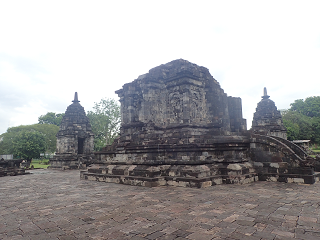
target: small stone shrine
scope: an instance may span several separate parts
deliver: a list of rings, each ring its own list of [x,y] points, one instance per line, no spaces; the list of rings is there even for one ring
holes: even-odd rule
[[[53,158],[50,159],[50,168],[55,169],[72,169],[85,168],[87,163],[88,165],[94,156],[93,154],[94,146],[94,137],[88,117],[87,117],[83,107],[79,103],[77,92],[76,91],[73,102],[70,106],[69,104],[61,123],[59,132],[57,134],[57,148],[56,153]]]
[[[142,75],[116,92],[120,98],[122,123],[119,136],[112,145],[108,145],[101,151],[95,153],[94,164],[85,171],[81,171],[79,178],[83,179],[143,186],[159,186],[163,185],[189,187],[205,187],[225,183],[247,183],[259,180],[312,183],[319,179],[313,170],[312,163],[305,152],[300,148],[286,139],[286,133],[282,123],[281,116],[273,101],[269,100],[266,91],[262,100],[258,105],[251,132],[246,130],[246,121],[242,116],[242,106],[240,98],[227,96],[219,84],[210,74],[207,68],[201,67],[184,60],[180,59],[151,69],[147,74]]]
[[[287,136],[286,129],[283,124],[282,117],[280,111],[279,112],[273,101],[268,98],[271,97],[267,95],[267,91],[265,87],[264,90],[264,94],[256,109],[252,123],[252,131],[257,134],[280,137],[287,140]]]

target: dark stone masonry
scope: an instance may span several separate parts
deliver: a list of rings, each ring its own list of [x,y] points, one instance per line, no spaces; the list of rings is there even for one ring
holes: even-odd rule
[[[242,104],[240,98],[227,96],[219,84],[210,74],[207,68],[201,67],[184,60],[180,59],[151,69],[147,74],[142,75],[116,92],[120,98],[122,119],[120,135],[111,146],[107,146],[100,152],[95,153],[94,164],[86,171],[81,171],[81,179],[93,180],[144,186],[158,186],[165,185],[189,187],[205,187],[225,183],[247,183],[260,180],[313,183],[319,179],[312,169],[312,162],[306,153],[296,145],[286,140],[286,131],[281,120],[281,116],[274,103],[267,95],[266,90],[262,100],[258,105],[252,125],[252,131],[247,131],[246,121],[242,116]]]
[[[5,159],[1,158],[0,161],[0,177],[7,176],[11,176],[22,175],[26,174],[25,169],[20,167],[21,162],[22,164],[23,159]]]
[[[59,132],[57,134],[57,148],[56,155],[50,159],[50,168],[57,169],[72,169],[85,168],[87,164],[91,163],[93,157],[94,157],[93,153],[94,145],[93,146],[94,137],[89,120],[85,113],[84,108],[80,104],[78,98],[77,91],[76,93],[73,102],[67,109],[61,123]]]

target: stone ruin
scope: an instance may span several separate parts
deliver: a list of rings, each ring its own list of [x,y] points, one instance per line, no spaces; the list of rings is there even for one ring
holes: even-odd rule
[[[23,161],[23,159],[4,159],[0,154],[0,177],[7,176],[11,176],[22,175],[26,174],[25,169],[20,167],[20,165]],[[14,157],[11,154],[12,158]]]
[[[147,74],[142,75],[116,92],[120,98],[122,122],[119,136],[112,145],[108,145],[101,151],[95,153],[94,164],[86,171],[81,171],[80,175],[81,179],[145,186],[162,186],[205,187],[225,183],[247,183],[260,180],[312,183],[320,179],[314,172],[311,158],[300,148],[286,139],[286,131],[281,120],[281,116],[274,103],[265,92],[254,116],[252,127],[250,131],[246,131],[246,121],[242,116],[242,106],[240,98],[227,96],[219,84],[210,74],[207,68],[201,67],[181,59],[151,69]]]
[[[95,153],[95,165],[86,172],[81,173],[81,177],[87,179],[146,186],[170,185],[203,187],[221,183],[250,182],[256,179],[250,160],[248,149],[249,139],[245,134],[246,128],[246,120],[242,118],[242,112],[241,99],[227,96],[216,80],[212,77],[207,69],[196,65],[184,60],[177,60],[155,68],[131,83],[124,85],[122,89],[116,92],[120,96],[122,121],[120,135],[112,145],[105,148],[100,152]]]
[[[74,169],[85,168],[87,164],[91,163],[93,157],[94,143],[94,137],[88,117],[87,117],[83,107],[79,103],[77,92],[76,91],[73,102],[70,106],[69,104],[61,123],[60,128],[57,134],[57,148],[56,153],[53,158],[50,159],[50,168],[55,169]]]

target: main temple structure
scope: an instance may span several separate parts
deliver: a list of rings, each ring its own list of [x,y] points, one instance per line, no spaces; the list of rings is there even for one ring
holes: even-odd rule
[[[315,182],[317,178],[309,164],[306,153],[286,140],[285,129],[274,103],[265,92],[263,99],[258,105],[254,119],[252,131],[247,131],[246,121],[242,116],[242,104],[240,98],[228,96],[209,72],[207,68],[198,66],[185,60],[179,59],[151,69],[147,74],[142,75],[116,92],[120,98],[122,123],[119,137],[110,146],[106,146],[102,151],[95,153],[94,164],[86,171],[81,172],[82,179],[146,186],[158,186],[165,185],[189,187],[205,187],[217,184],[228,183],[245,183],[262,180],[302,182]]]

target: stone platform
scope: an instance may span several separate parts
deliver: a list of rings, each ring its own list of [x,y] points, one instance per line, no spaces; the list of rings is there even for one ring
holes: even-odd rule
[[[21,239],[28,240],[42,239],[51,240],[81,239],[120,240],[149,240],[153,239],[164,240],[238,240],[242,239],[251,240],[287,240],[291,239],[308,240],[320,239],[320,184],[306,185],[276,182],[258,182],[241,185],[219,185],[203,189],[167,187],[147,188],[117,184],[105,184],[100,182],[79,180],[79,171],[32,170],[32,174],[0,178],[0,239],[5,240]]]
[[[85,171],[81,171],[81,179],[118,183],[133,185],[154,187],[157,186],[167,186],[196,187],[200,188],[225,183],[235,183],[242,184],[257,181],[258,177],[250,161],[248,150],[250,142],[249,138],[242,136],[210,136],[202,138],[211,144],[198,143],[175,145],[162,144],[142,146],[126,146],[123,151],[119,151],[97,152],[94,164]]]
[[[65,170],[82,169],[86,169],[87,164],[89,165],[93,156],[91,157],[84,154],[57,154],[54,156],[55,157],[50,159],[50,164],[49,169],[60,170]]]
[[[197,188],[207,187],[220,184],[233,183],[243,184],[259,180],[258,177],[254,171],[250,163],[243,163],[239,164],[235,163],[226,165],[221,163],[219,164],[185,165],[163,165],[159,166],[135,165],[120,165],[94,166],[85,171],[83,171],[79,174],[81,179],[112,183],[118,183],[131,185],[151,187],[162,186],[199,187]]]

